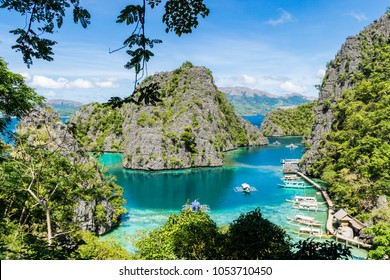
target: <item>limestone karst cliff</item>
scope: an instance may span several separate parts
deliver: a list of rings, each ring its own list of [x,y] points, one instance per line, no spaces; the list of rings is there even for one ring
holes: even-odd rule
[[[329,183],[328,189],[336,206],[346,208],[350,214],[372,213],[363,217],[367,220],[376,221],[388,219],[382,210],[375,210],[379,205],[378,201],[380,197],[385,196],[390,197],[390,126],[390,37],[390,15],[388,11],[384,16],[370,24],[356,36],[348,37],[335,57],[329,64],[321,88],[318,104],[315,108],[315,122],[307,139],[308,148],[303,157],[301,168],[305,173],[313,176],[320,177]]]
[[[96,159],[92,158],[72,134],[70,127],[62,122],[60,115],[47,107],[41,109],[33,110],[28,116],[23,118],[18,125],[17,133],[19,137],[15,149],[12,153],[15,159],[24,158],[31,161],[32,166],[34,160],[39,160],[35,172],[32,167],[33,179],[38,192],[40,185],[43,190],[52,186],[51,195],[47,198],[53,207],[52,198],[61,201],[64,205],[57,203],[55,208],[51,209],[52,215],[56,217],[51,220],[53,229],[63,230],[66,224],[76,225],[81,229],[101,235],[109,231],[119,224],[121,215],[126,211],[122,205],[124,201],[122,197],[123,189],[103,175],[102,169],[97,163]],[[62,166],[50,166],[53,170],[52,177],[45,173],[39,171],[39,166],[44,166],[44,163],[49,162],[53,158],[58,158],[57,164]],[[37,159],[34,153],[28,153],[26,146],[33,151],[38,151]],[[57,219],[61,221],[56,224]]]
[[[152,106],[128,103],[119,108],[113,108],[95,103],[84,106],[81,110],[72,117],[71,122],[76,128],[76,134],[82,143],[91,150],[123,152],[123,167],[131,169],[154,170],[187,168],[192,167],[220,166],[223,164],[223,152],[242,146],[263,145],[269,143],[256,127],[236,115],[232,106],[214,84],[211,71],[204,67],[195,67],[186,62],[182,67],[170,72],[162,72],[149,77],[142,83],[140,87],[149,85],[153,83],[158,85],[162,101]]]

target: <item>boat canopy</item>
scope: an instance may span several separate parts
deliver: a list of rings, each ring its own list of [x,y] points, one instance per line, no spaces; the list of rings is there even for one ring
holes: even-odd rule
[[[296,215],[296,217],[295,215],[296,219],[298,219],[310,221],[314,221],[314,218],[306,216],[300,215]]]

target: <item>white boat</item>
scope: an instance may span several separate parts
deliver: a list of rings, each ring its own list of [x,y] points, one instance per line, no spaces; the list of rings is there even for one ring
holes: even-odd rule
[[[250,185],[246,183],[243,183],[242,182],[241,187],[235,187],[234,190],[235,192],[250,193],[250,192],[257,191],[257,189],[255,187],[251,186]]]
[[[278,141],[275,141],[271,144],[278,145],[282,144]]]
[[[301,178],[299,176],[295,175],[285,175],[280,179],[283,181],[301,181]]]
[[[303,189],[312,187],[310,185],[306,185],[303,181],[284,181],[284,184],[279,184],[277,185],[283,188],[290,188]]]
[[[294,199],[290,200],[286,199],[287,202],[291,202],[295,204],[304,203],[311,203],[321,205],[327,203],[324,201],[317,201],[317,199],[316,197],[300,196],[295,196]]]
[[[286,146],[286,148],[288,148],[293,149],[299,147],[297,146],[292,143]]]
[[[301,215],[295,215],[295,217],[293,218],[288,217],[289,220],[296,223],[301,224],[303,224],[312,226],[316,226],[318,227],[322,225],[317,221],[316,222],[315,218]]]
[[[287,202],[291,202],[295,204],[296,203],[309,202],[314,203],[318,203],[316,197],[299,196],[295,196],[293,200],[286,199]]]
[[[196,199],[190,204],[186,204],[182,206],[182,211],[187,211],[187,210],[195,212],[199,211],[208,212],[210,211],[210,207],[208,205],[204,204],[200,204],[200,202]]]
[[[316,201],[316,203],[312,202],[300,202],[302,203],[294,204],[293,203],[293,208],[300,210],[311,211],[327,211],[324,209],[319,209],[319,205]]]
[[[323,236],[320,228],[306,227],[300,227],[298,232],[298,236],[303,235],[313,236],[321,238]]]

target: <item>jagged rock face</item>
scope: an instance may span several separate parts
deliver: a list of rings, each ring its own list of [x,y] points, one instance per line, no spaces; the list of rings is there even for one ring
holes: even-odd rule
[[[325,140],[326,134],[330,132],[335,119],[332,108],[336,104],[338,99],[342,97],[343,92],[354,87],[355,83],[354,74],[359,69],[359,65],[362,60],[362,53],[361,48],[362,44],[373,44],[374,38],[382,35],[387,41],[390,31],[390,21],[388,15],[385,15],[377,21],[366,27],[359,35],[348,37],[333,61],[328,64],[326,73],[322,83],[317,106],[314,111],[315,113],[315,123],[311,130],[310,134],[305,140],[310,148],[305,153],[302,158],[301,169],[304,173],[311,175],[310,168],[316,160],[321,157],[321,141]]]
[[[98,104],[90,104],[80,110],[71,120],[79,130],[84,132],[79,134],[80,140],[87,135],[85,143],[89,149],[102,149],[106,151],[118,151],[123,152],[123,164],[124,168],[149,170],[175,169],[205,166],[221,166],[223,162],[223,152],[242,146],[267,144],[268,140],[263,136],[256,127],[236,116],[232,107],[223,94],[216,88],[210,71],[203,67],[186,67],[169,72],[158,73],[148,78],[143,84],[157,83],[160,88],[162,102],[154,106],[126,104],[121,108],[109,109]],[[109,125],[103,126],[101,120],[109,114],[116,117],[110,117]],[[122,127],[112,134],[112,127]]]
[[[96,176],[93,178],[94,182],[84,181],[79,184],[86,188],[91,188],[91,185],[104,185],[104,178],[102,173],[97,166],[95,159],[89,156],[87,151],[79,144],[77,139],[73,135],[70,127],[62,122],[60,116],[50,108],[42,108],[44,109],[34,110],[18,124],[17,135],[27,135],[27,141],[34,146],[51,151],[56,151],[74,164],[86,165],[90,169],[93,165],[96,170]],[[73,220],[81,229],[93,232],[99,235],[106,233],[118,225],[119,221],[118,211],[113,205],[111,200],[115,196],[110,191],[110,197],[102,195],[94,197],[86,201],[79,199],[77,205],[74,210],[74,215]],[[104,213],[104,218],[100,218],[101,220],[97,221],[95,215],[96,209],[100,207]]]

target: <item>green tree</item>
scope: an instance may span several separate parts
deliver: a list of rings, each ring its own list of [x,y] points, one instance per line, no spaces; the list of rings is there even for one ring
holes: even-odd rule
[[[132,256],[115,241],[105,241],[99,240],[92,232],[79,231],[77,234],[80,244],[77,249],[72,252],[71,257],[72,259],[87,260],[127,260],[132,259]]]
[[[220,244],[221,236],[215,223],[206,213],[200,211],[196,212],[184,211],[179,215],[175,214],[171,215],[165,225],[142,235],[138,239],[135,243],[138,251],[136,258],[145,259],[219,259],[221,249]]]
[[[65,14],[71,10],[73,14],[73,19],[75,23],[80,23],[85,29],[91,22],[91,16],[88,10],[82,7],[79,0],[45,0],[41,1],[13,0],[0,0],[0,8],[7,9],[15,12],[25,17],[26,25],[24,28],[19,28],[9,31],[18,36],[16,43],[12,48],[21,52],[25,63],[30,67],[33,63],[33,58],[38,59],[43,59],[49,61],[53,61],[53,46],[58,43],[41,35],[55,33],[63,25]],[[134,69],[135,75],[135,90],[139,82],[144,76],[147,71],[147,63],[154,54],[151,51],[155,44],[163,43],[160,39],[152,39],[147,36],[145,28],[148,8],[153,9],[161,4],[163,0],[139,0],[140,4],[135,4],[127,5],[120,13],[117,18],[117,23],[123,23],[129,26],[129,37],[124,40],[123,46],[110,52],[114,52],[123,49],[127,48],[126,53],[130,56],[130,60],[125,64],[125,68],[130,69]],[[166,32],[172,31],[179,36],[190,33],[198,26],[199,22],[198,18],[201,17],[205,18],[210,12],[203,0],[188,0],[184,1],[170,0],[166,0],[164,8],[165,12],[162,19],[166,26]],[[147,99],[158,101],[155,97],[156,92],[149,90],[144,98],[147,104]],[[110,104],[118,105],[118,99],[114,98]],[[135,101],[131,98],[125,101]]]
[[[227,242],[225,246],[225,258],[238,260],[241,259],[249,259],[253,260],[258,259],[289,259],[292,245],[289,237],[282,228],[272,223],[268,220],[262,217],[260,209],[258,208],[253,211],[243,214],[229,225],[229,229],[227,233]]]
[[[33,89],[27,86],[24,82],[23,77],[19,74],[14,73],[8,70],[6,62],[0,57],[0,133],[4,132],[5,127],[11,121],[11,117],[15,117],[20,118],[28,114],[30,110],[37,106],[42,106],[44,101],[43,97],[36,94]]]
[[[81,149],[73,149],[72,145],[65,140],[68,132],[64,131],[66,127],[58,127],[61,123],[59,118],[40,120],[34,112],[34,121],[38,122],[37,126],[22,126],[18,131],[19,136],[15,143],[15,148],[7,154],[1,155],[3,161],[0,165],[0,180],[1,184],[0,201],[0,216],[2,221],[0,231],[4,233],[0,239],[4,246],[0,248],[1,254],[7,258],[66,258],[78,243],[71,235],[83,229],[99,233],[102,229],[112,227],[119,222],[120,215],[124,212],[122,195],[124,191],[113,182],[112,178],[103,176],[100,166]],[[64,137],[59,141],[55,137],[62,132]],[[52,130],[55,126],[59,130]]]
[[[17,36],[16,43],[12,48],[22,53],[23,60],[29,68],[33,63],[33,58],[42,59],[49,61],[53,60],[53,54],[52,47],[58,42],[42,37],[43,34],[51,34],[57,31],[62,26],[67,10],[72,9],[74,22],[76,23],[80,22],[85,29],[90,22],[90,15],[88,11],[81,6],[79,0],[46,0],[42,1],[10,0],[0,0],[0,8],[6,9],[13,11],[25,17],[26,24],[24,28],[18,28],[9,32]]]
[[[353,258],[350,250],[352,248],[342,244],[327,240],[328,241],[322,242],[316,241],[312,238],[309,239],[297,242],[299,243],[294,244],[294,248],[291,259],[304,260],[330,260],[349,259]]]
[[[386,222],[380,222],[375,225],[369,228],[364,229],[364,233],[369,234],[374,236],[373,241],[372,247],[368,253],[368,259],[384,260],[388,260],[390,257],[390,224]]]

